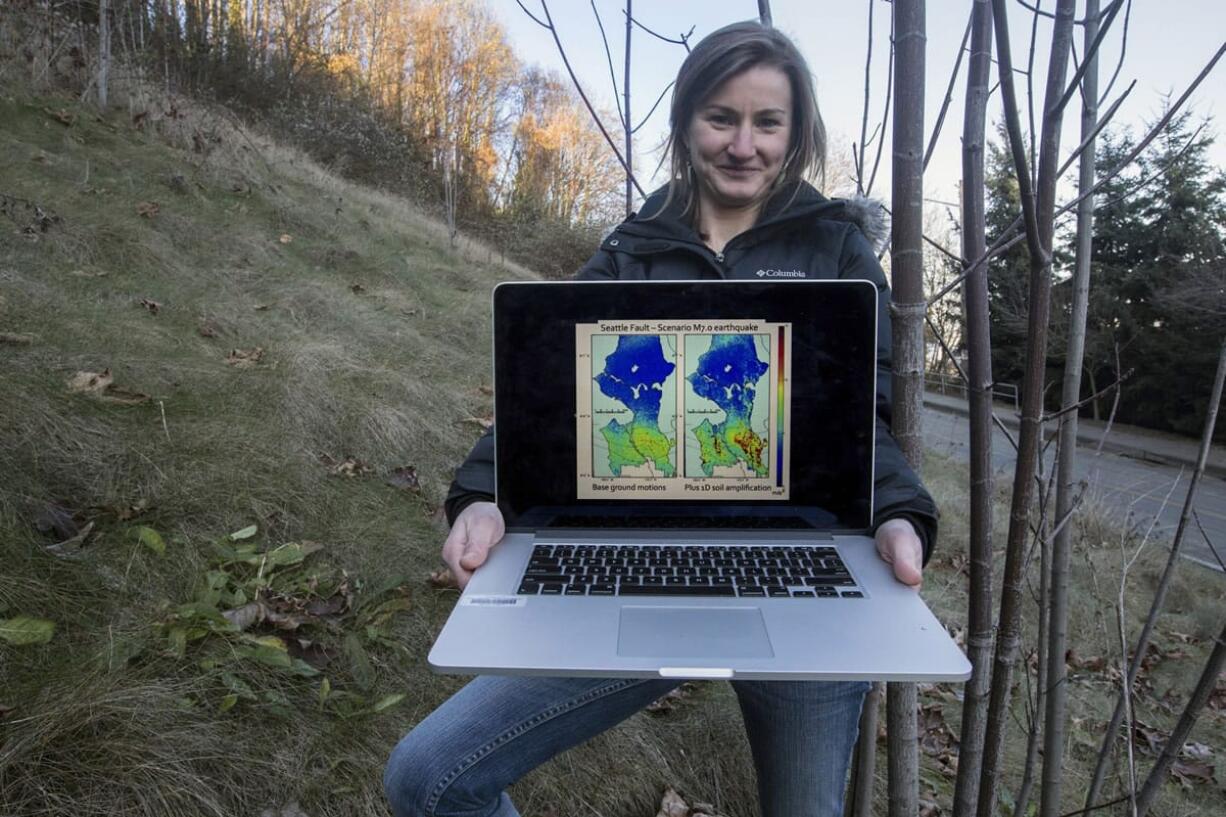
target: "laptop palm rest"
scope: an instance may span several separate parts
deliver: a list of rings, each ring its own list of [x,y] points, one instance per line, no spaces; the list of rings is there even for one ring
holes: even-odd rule
[[[774,654],[760,609],[754,608],[722,608],[643,606],[626,606],[621,609],[617,654],[630,657],[673,658],[773,658]]]

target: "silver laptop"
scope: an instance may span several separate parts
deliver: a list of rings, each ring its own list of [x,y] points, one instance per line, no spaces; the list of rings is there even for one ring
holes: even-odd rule
[[[916,592],[898,582],[876,553],[871,535],[876,387],[877,291],[867,280],[501,283],[493,292],[496,496],[508,533],[472,577],[428,656],[431,668],[446,673],[707,679],[966,680],[972,666]]]

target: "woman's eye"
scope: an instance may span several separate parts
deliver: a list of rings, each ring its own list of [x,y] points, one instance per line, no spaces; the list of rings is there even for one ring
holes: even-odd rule
[[[772,119],[759,120],[759,127],[770,129],[775,129],[782,126],[781,120],[772,118]]]

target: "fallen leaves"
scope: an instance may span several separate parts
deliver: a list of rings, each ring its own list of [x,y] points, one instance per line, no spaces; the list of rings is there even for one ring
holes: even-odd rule
[[[110,367],[100,372],[79,371],[66,382],[70,392],[84,394],[106,402],[122,405],[137,405],[151,400],[149,395],[124,389],[114,385]]]
[[[1226,713],[1226,672],[1218,678],[1215,689],[1211,692],[1207,706],[1213,713]]]
[[[73,559],[79,557],[79,552],[86,543],[93,531],[95,523],[91,521],[86,524],[79,532],[63,541],[45,546],[46,551],[62,558]]]
[[[262,347],[257,347],[250,349],[232,349],[225,362],[237,368],[252,368],[258,365],[264,356],[264,351]]]
[[[140,298],[137,302],[138,305],[143,307],[149,311],[152,314],[156,315],[162,307],[162,304],[149,298]]]
[[[351,456],[339,462],[327,454],[321,454],[319,460],[329,467],[330,472],[335,475],[351,477],[372,473],[374,469],[368,464]]]
[[[53,119],[62,124],[69,127],[73,125],[76,119],[75,115],[63,108],[55,110],[44,107],[43,109],[46,114]]]
[[[218,337],[219,332],[218,328],[214,322],[206,320],[200,323],[197,330],[199,335],[205,338],[212,339]]]
[[[304,625],[322,619],[335,617],[347,611],[352,601],[346,592],[339,591],[326,599],[305,599],[280,594],[262,589],[256,599],[238,607],[222,611],[222,615],[239,630],[246,630],[261,624],[266,624],[278,630],[294,632]],[[290,645],[295,645],[305,659],[309,657],[326,664],[332,657],[323,648],[306,639],[291,639],[286,648],[293,652]]]
[[[281,234],[278,239],[280,244],[288,244],[293,241],[293,237],[288,234]]]
[[[149,201],[138,202],[135,208],[137,215],[147,219],[152,219],[160,212],[160,206],[157,202]]]
[[[918,716],[918,728],[920,732],[920,747],[924,754],[935,759],[940,773],[951,779],[955,777],[958,763],[958,739],[946,723],[941,705],[933,703],[920,706]]]
[[[24,334],[5,332],[0,332],[0,344],[27,345],[31,344],[34,340],[34,336],[28,334]]]
[[[1181,748],[1171,766],[1169,774],[1185,788],[1193,785],[1213,782],[1215,774],[1214,753],[1211,747],[1203,743],[1187,742]],[[1132,723],[1132,741],[1141,753],[1153,757],[1158,757],[1165,748],[1170,738],[1170,733],[1151,726],[1138,719]]]
[[[1093,672],[1102,672],[1107,666],[1107,658],[1100,656],[1096,656],[1084,659],[1077,655],[1074,649],[1070,648],[1066,652],[1065,660],[1068,667],[1075,670],[1085,670]]]
[[[1207,762],[1196,760],[1186,760],[1182,758],[1177,758],[1171,763],[1170,774],[1183,788],[1189,788],[1194,785],[1212,783],[1215,775],[1215,766]]]
[[[388,485],[414,493],[420,493],[421,488],[418,474],[416,468],[410,464],[410,466],[398,467],[394,468],[391,474],[385,481]]]

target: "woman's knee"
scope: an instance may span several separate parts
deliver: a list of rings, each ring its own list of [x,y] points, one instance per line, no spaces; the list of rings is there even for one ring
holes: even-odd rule
[[[431,798],[441,779],[448,771],[442,767],[445,762],[439,755],[439,742],[424,734],[424,730],[417,727],[402,738],[392,751],[384,772],[383,781],[384,791],[395,817],[433,817],[435,804],[431,802]]]

